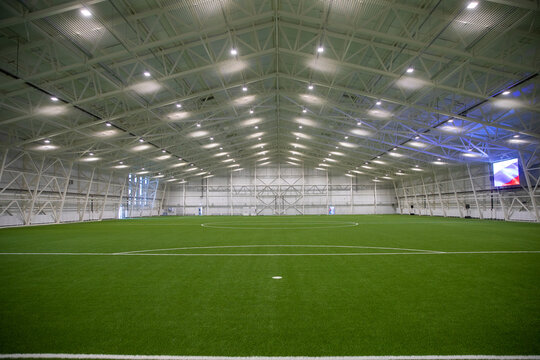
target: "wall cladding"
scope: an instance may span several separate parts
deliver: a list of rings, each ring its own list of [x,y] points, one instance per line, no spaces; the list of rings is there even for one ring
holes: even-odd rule
[[[539,176],[540,170],[539,166],[527,166],[522,177],[520,186],[509,188],[493,188],[491,176],[491,163],[478,163],[474,164],[445,167],[436,171],[424,171],[416,176],[404,177],[395,182],[399,203],[398,211],[402,214],[428,215],[523,221],[539,221],[539,213],[537,205],[540,200]]]
[[[116,173],[110,169],[94,168],[79,162],[71,162],[21,151],[9,150],[1,153],[0,190],[0,226],[14,226],[113,219],[118,217],[120,206],[127,207],[127,187],[126,174]],[[152,207],[132,209],[129,216],[150,216],[159,214],[159,201],[156,206]]]
[[[334,206],[337,214],[392,214],[396,212],[397,202],[394,189],[390,183],[376,183],[366,178],[341,176],[334,176],[323,171],[286,167],[265,167],[248,171],[231,172],[230,176],[223,176],[204,179],[197,184],[193,183],[170,185],[163,206],[175,215],[198,215],[200,210],[202,215],[282,215],[327,214],[329,206]]]

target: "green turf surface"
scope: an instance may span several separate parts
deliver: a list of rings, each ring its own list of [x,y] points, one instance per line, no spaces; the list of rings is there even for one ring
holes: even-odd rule
[[[141,255],[0,255],[0,353],[83,353],[217,355],[241,356],[258,355],[294,356],[468,354],[540,354],[540,253],[438,254],[432,252],[520,251],[540,251],[540,224],[387,215],[382,216],[224,217],[156,218],[4,229],[0,229],[0,253],[91,253],[108,254],[145,250],[166,249],[136,253]],[[225,254],[229,256],[196,256],[192,254]],[[266,254],[296,254],[291,256],[270,256]]]

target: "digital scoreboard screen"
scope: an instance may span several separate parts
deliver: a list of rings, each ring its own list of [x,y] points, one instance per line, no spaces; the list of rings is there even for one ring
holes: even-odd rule
[[[519,169],[518,158],[504,161],[498,162],[493,163],[493,175],[494,187],[502,187],[518,185],[520,184],[519,179]]]

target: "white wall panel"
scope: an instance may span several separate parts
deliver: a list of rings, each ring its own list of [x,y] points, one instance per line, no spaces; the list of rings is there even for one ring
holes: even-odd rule
[[[491,163],[477,163],[473,164],[445,167],[429,171],[425,170],[419,174],[404,176],[395,183],[400,205],[398,212],[404,214],[427,215],[522,221],[539,221],[537,205],[540,201],[540,188],[538,187],[539,171],[538,167],[522,164],[532,180],[531,187],[528,186],[524,176],[520,176],[522,185],[509,188],[494,188],[492,184]]]
[[[118,218],[120,206],[127,207],[126,174],[117,172],[110,168],[93,167],[80,162],[68,162],[51,157],[13,150],[1,153],[3,164],[0,179],[0,226],[16,226],[70,222],[88,221]],[[156,200],[151,206],[133,209],[130,213],[132,217],[158,215],[160,202]],[[158,200],[162,197],[162,192],[158,191]]]
[[[303,172],[303,168],[291,167],[265,167],[254,170],[233,172],[227,176],[218,176],[195,182],[172,185],[167,192],[164,206],[179,215],[194,215],[199,213],[199,206],[205,215],[276,215],[327,214],[329,206],[334,206],[337,214],[383,214],[396,213],[397,201],[391,183],[375,183],[367,178],[352,178],[341,175],[334,175],[321,171],[311,170]],[[373,194],[377,185],[377,197]]]

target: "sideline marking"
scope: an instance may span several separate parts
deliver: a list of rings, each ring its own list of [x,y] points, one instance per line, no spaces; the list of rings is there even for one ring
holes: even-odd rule
[[[300,247],[331,248],[363,248],[372,249],[393,250],[416,251],[425,252],[444,253],[439,251],[417,249],[399,248],[381,247],[359,246],[335,245],[307,245],[297,244],[299,245],[291,244],[286,245],[272,244],[269,245],[244,245],[222,246],[191,247],[181,247],[175,248],[157,249],[141,250],[113,253],[116,255],[132,254],[139,253],[161,251],[180,250],[203,249],[231,248],[239,248],[262,247]]]
[[[0,354],[0,359],[99,359],[122,360],[203,360],[207,359],[212,360],[306,360],[314,359],[319,360],[469,360],[540,360],[540,355],[407,355],[403,356],[399,355],[375,356],[323,356],[319,357],[299,356],[247,356],[243,357],[225,356],[188,356],[166,355],[129,355],[107,354],[86,354],[44,353],[19,353],[15,354]]]
[[[233,254],[208,254],[200,253],[196,254],[160,253],[156,254],[150,253],[38,253],[22,252],[0,253],[0,255],[51,255],[98,256],[374,256],[397,255],[437,255],[470,254],[533,254],[540,253],[540,251],[473,251],[471,252],[407,252],[385,253],[324,253],[302,254],[290,254],[278,253],[270,254],[266,253],[254,254],[245,253]]]

